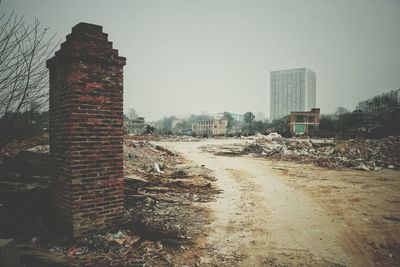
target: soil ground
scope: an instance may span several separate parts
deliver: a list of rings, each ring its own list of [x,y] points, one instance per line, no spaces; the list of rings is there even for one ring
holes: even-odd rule
[[[200,266],[400,266],[400,222],[395,220],[400,216],[400,172],[395,170],[386,170],[375,172],[348,170],[335,170],[320,168],[310,165],[279,161],[273,161],[245,156],[237,157],[216,156],[201,150],[202,146],[213,144],[219,145],[233,141],[229,139],[221,140],[210,139],[202,142],[160,142],[163,146],[181,153],[186,157],[199,165],[204,165],[213,171],[219,187],[223,191],[216,201],[207,204],[212,211],[213,220],[203,232],[208,234],[206,240],[198,245],[207,251],[201,259]]]

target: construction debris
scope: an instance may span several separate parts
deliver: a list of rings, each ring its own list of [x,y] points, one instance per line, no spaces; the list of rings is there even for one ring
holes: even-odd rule
[[[125,195],[126,208],[125,221],[120,230],[114,233],[95,234],[72,240],[54,238],[45,223],[46,213],[52,210],[42,203],[51,203],[49,189],[51,182],[51,169],[48,154],[48,145],[31,141],[21,144],[16,143],[3,151],[3,160],[0,164],[1,170],[7,179],[0,180],[0,189],[8,194],[1,194],[4,206],[0,212],[1,232],[20,235],[21,239],[36,240],[20,247],[24,262],[37,262],[37,266],[51,266],[55,262],[61,262],[67,266],[170,266],[174,264],[195,265],[199,256],[194,252],[191,261],[181,260],[182,251],[190,250],[192,242],[202,232],[208,217],[208,210],[194,203],[199,202],[206,202],[214,199],[218,192],[213,184],[214,178],[210,170],[203,166],[195,165],[174,152],[146,140],[135,140],[128,138],[124,144]],[[30,202],[16,201],[8,196],[13,193],[16,197],[27,191],[31,192],[40,190],[40,202],[24,196]],[[26,219],[16,218],[9,211],[29,213],[19,207],[10,206],[10,203],[19,203],[35,212]],[[39,206],[43,206],[43,212],[36,214]],[[30,228],[21,222],[30,222]]]
[[[168,150],[161,146],[145,141],[128,140],[125,146],[125,170],[126,180],[125,193],[129,219],[139,233],[147,238],[162,241],[151,251],[164,255],[159,258],[172,264],[174,251],[169,251],[168,256],[160,252],[171,247],[180,250],[181,246],[190,247],[191,240],[201,233],[204,220],[207,216],[205,209],[191,204],[195,202],[204,202],[212,200],[218,192],[211,183],[215,180],[210,171],[203,166],[196,166],[188,162],[176,153]],[[148,246],[155,244],[147,242]]]
[[[149,241],[129,230],[120,230],[114,233],[107,233],[88,236],[71,241],[65,240],[59,240],[53,243],[46,244],[48,250],[54,257],[66,260],[70,262],[72,266],[169,266],[164,257],[171,252],[171,248],[163,245],[163,241]]]
[[[48,147],[48,137],[49,139],[48,133],[43,133],[43,134],[19,140],[15,140],[0,149],[0,157],[3,156],[8,156],[12,157],[16,155],[22,151],[28,150],[28,149],[39,146],[43,146]]]
[[[172,142],[198,142],[202,140],[201,138],[197,137],[188,136],[184,135],[180,135],[182,136],[173,136],[165,137],[162,139],[163,141]]]
[[[390,137],[382,139],[373,140],[361,139],[339,140],[329,139],[308,139],[284,138],[277,133],[272,133],[266,136],[259,134],[252,138],[248,138],[249,141],[245,144],[241,143],[231,144],[227,146],[212,146],[202,147],[206,151],[211,152],[217,155],[250,155],[260,157],[264,157],[276,160],[286,160],[295,161],[301,163],[313,163],[320,167],[335,168],[352,168],[365,171],[377,171],[384,168],[395,169],[400,168],[400,137]]]
[[[47,254],[54,260],[67,262],[69,266],[171,266],[194,265],[200,261],[193,260],[189,263],[181,258],[183,252],[191,249],[195,239],[203,233],[209,212],[199,203],[213,200],[219,192],[215,187],[212,172],[203,165],[198,166],[186,160],[178,154],[158,144],[144,140],[129,139],[125,140],[124,153],[126,223],[118,231],[91,235],[73,240],[58,239],[50,236],[40,214],[32,214],[28,219],[12,218],[8,212],[10,208],[1,210],[0,219],[4,218],[8,220],[7,226],[0,225],[7,233],[12,233],[7,227],[16,226],[15,222],[26,222],[36,226],[29,231],[30,248]],[[276,133],[268,135],[259,135],[234,139],[227,145],[209,145],[203,149],[218,155],[247,155],[278,160],[289,160],[301,163],[310,163],[329,168],[340,168],[347,167],[367,171],[384,168],[395,169],[399,168],[399,137],[390,137],[378,140],[350,140],[285,138]],[[7,179],[1,181],[2,188],[10,194],[35,191],[39,188],[47,189],[46,194],[41,194],[40,205],[34,204],[34,200],[29,200],[29,210],[34,210],[33,205],[46,207],[45,203],[50,203],[47,194],[51,178],[48,172],[42,172],[49,167],[36,169],[35,166],[49,166],[47,159],[48,147],[44,144],[31,144],[32,148],[28,152],[16,153],[16,149],[19,145],[12,146],[12,153],[7,152],[2,165],[9,165],[2,170],[7,173]],[[398,222],[398,217],[390,215],[383,218],[389,221]],[[34,257],[27,249],[23,249],[22,254]],[[9,206],[10,201],[4,201],[5,207]],[[184,137],[185,141],[198,141]],[[14,168],[22,164],[27,168]],[[25,169],[21,174],[14,171]],[[12,209],[20,211],[21,207]],[[21,228],[26,227],[24,223]]]

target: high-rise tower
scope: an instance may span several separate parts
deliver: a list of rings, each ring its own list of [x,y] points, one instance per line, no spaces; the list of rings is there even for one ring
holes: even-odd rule
[[[291,111],[306,111],[316,107],[316,76],[314,72],[306,68],[297,68],[299,69],[294,69],[275,71],[270,72],[270,119],[278,119],[283,117],[289,115]]]

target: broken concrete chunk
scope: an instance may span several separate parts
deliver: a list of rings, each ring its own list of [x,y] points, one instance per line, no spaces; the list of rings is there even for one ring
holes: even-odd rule
[[[365,164],[361,162],[358,166],[353,169],[359,170],[368,171],[370,170]]]
[[[159,174],[161,171],[158,163],[154,163],[154,171],[158,172]]]

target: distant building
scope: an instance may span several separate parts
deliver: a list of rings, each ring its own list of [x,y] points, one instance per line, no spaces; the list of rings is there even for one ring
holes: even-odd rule
[[[227,129],[228,121],[224,119],[219,119],[221,120],[212,119],[214,120],[210,120],[200,121],[192,125],[192,134],[198,136],[218,136],[225,135],[227,131]]]
[[[273,120],[282,118],[290,114],[291,111],[306,111],[316,107],[316,73],[306,68],[297,68],[299,69],[294,69],[275,71],[270,72],[270,118]]]
[[[131,119],[126,120],[125,123],[124,127],[126,132],[130,134],[139,135],[144,134],[146,130],[145,119],[144,117],[138,117],[136,118],[131,120]]]
[[[179,132],[180,134],[190,136],[192,135],[192,129],[190,128],[184,128],[186,129],[181,129]]]
[[[320,122],[320,109],[318,108],[314,108],[310,110],[312,111],[300,111],[290,112],[290,114],[288,117],[288,124],[290,133],[297,135],[300,135],[309,133],[309,131],[318,129]]]
[[[375,108],[377,108],[381,110],[387,110],[388,107],[385,106],[391,103],[387,101],[383,101],[380,99],[387,97],[391,98],[396,101],[397,101],[397,105],[400,105],[400,89],[396,89],[398,90],[392,90],[389,92],[381,94],[366,100],[359,102],[356,107],[356,110],[360,110],[364,112],[373,112],[373,110],[371,110],[372,105],[370,104],[374,103]]]

